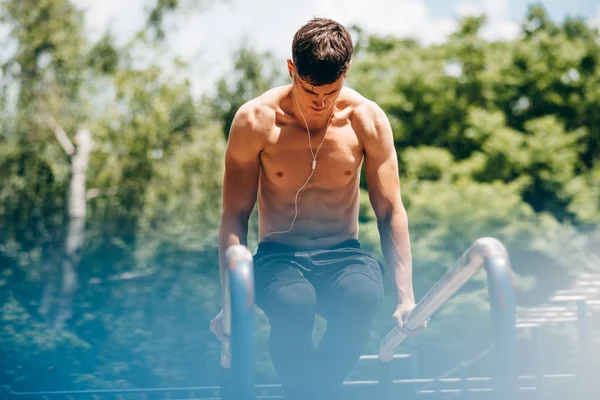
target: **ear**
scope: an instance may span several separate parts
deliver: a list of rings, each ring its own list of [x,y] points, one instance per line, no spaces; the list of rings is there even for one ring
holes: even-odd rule
[[[288,71],[290,78],[294,79],[294,75],[295,67],[291,59],[287,59],[287,65]]]
[[[352,64],[352,60],[351,59],[348,63],[348,68],[347,66],[346,70],[343,75],[345,79],[347,75],[347,74],[350,69]]]

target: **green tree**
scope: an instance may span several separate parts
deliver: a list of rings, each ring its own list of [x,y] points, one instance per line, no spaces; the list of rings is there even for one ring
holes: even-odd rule
[[[0,316],[6,323],[0,342],[2,357],[0,379],[17,389],[72,389],[78,387],[109,387],[179,382],[191,385],[197,371],[205,371],[209,379],[218,355],[218,346],[205,346],[211,336],[206,327],[216,308],[216,249],[223,140],[219,126],[206,119],[209,110],[193,98],[190,83],[180,79],[180,71],[168,74],[160,68],[160,48],[147,44],[142,35],[118,49],[108,33],[97,43],[90,43],[82,32],[82,14],[68,0],[48,0],[33,3],[10,0],[0,3],[1,22],[9,26],[14,51],[3,65],[2,92],[17,92],[14,102],[2,101],[1,145],[0,242],[1,280]],[[70,161],[62,146],[73,141],[78,128],[85,127],[92,133],[95,146],[89,162],[85,242],[73,306],[73,315],[65,329],[57,330],[40,314],[41,294],[47,287],[60,286],[59,266],[65,255],[64,244],[68,218],[67,189],[70,176]],[[134,58],[136,46],[148,49],[146,63]],[[188,357],[193,350],[197,358]]]
[[[274,86],[282,83],[283,79],[282,71],[285,65],[277,66],[271,53],[259,53],[249,45],[243,45],[234,56],[233,70],[220,78],[217,83],[216,95],[208,100],[214,111],[215,118],[222,122],[224,134],[228,137],[232,121],[238,109],[246,102],[258,96]]]
[[[597,231],[599,210],[598,186],[592,177],[597,175],[597,122],[589,111],[597,107],[595,96],[599,71],[595,61],[600,54],[597,31],[574,19],[569,19],[562,26],[552,23],[542,7],[532,7],[523,25],[524,37],[509,41],[487,42],[477,35],[486,17],[467,18],[445,44],[426,47],[399,39],[374,37],[362,40],[363,46],[352,67],[349,84],[381,105],[391,122],[399,155],[404,199],[408,210],[412,242],[417,296],[422,296],[443,274],[475,239],[482,236],[495,236],[506,244],[512,257],[520,305],[543,303],[552,291],[564,285],[577,274],[598,267],[589,256],[591,247],[600,245],[592,232]],[[485,345],[490,333],[480,319],[488,310],[483,281],[479,275],[438,313],[427,333],[404,344],[402,350],[423,349],[438,374]],[[374,217],[365,211],[361,220],[361,237],[377,252],[378,237]],[[389,316],[393,306],[389,300],[376,323],[370,347],[374,352],[379,341],[390,328]],[[467,335],[460,329],[467,320],[471,328]]]

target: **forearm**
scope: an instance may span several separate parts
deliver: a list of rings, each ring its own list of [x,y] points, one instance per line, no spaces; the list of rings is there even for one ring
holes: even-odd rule
[[[401,205],[395,211],[391,212],[383,219],[378,222],[382,251],[386,260],[387,265],[393,270],[394,280],[397,298],[397,304],[406,303],[410,303],[415,301],[412,276],[412,262],[407,212]]]
[[[230,246],[241,244],[247,246],[248,219],[224,217],[222,220],[219,237],[219,264],[222,293],[224,293],[225,286],[226,267],[227,269],[225,253]]]

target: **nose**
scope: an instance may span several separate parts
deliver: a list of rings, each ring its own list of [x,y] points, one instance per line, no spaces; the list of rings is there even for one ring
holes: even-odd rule
[[[319,98],[315,99],[315,107],[318,108],[324,108],[325,106],[325,98],[323,97],[321,98]]]

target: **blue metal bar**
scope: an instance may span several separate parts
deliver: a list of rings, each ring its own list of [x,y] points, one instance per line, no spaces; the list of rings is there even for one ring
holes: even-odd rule
[[[495,368],[494,387],[499,389],[498,398],[505,399],[514,397],[518,390],[516,383],[515,365],[516,351],[516,304],[512,280],[512,272],[507,251],[503,244],[495,238],[484,237],[477,240],[471,245],[457,262],[419,302],[415,308],[405,319],[405,324],[408,329],[416,329],[436,311],[455,293],[483,266],[487,273],[488,289],[491,303],[492,321],[494,327],[495,361]],[[388,361],[392,359],[394,349],[407,337],[395,326],[383,340],[380,346],[379,354],[381,361]]]
[[[228,367],[226,362],[224,366],[223,361],[229,358],[230,362],[231,372],[229,377],[231,386],[230,391],[233,400],[248,400],[254,398],[254,324],[253,320],[254,302],[254,283],[253,260],[250,251],[244,245],[236,245],[228,248],[226,252],[227,277],[224,292],[229,301],[224,303],[224,315],[225,331],[231,335],[231,353],[228,355],[229,347],[225,345],[222,350],[222,366]]]
[[[494,378],[492,382],[492,387],[494,391],[494,397],[499,400],[516,398],[519,390],[517,382],[516,367],[516,301],[513,287],[511,266],[507,256],[505,250],[501,253],[497,247],[487,255],[484,267],[487,273],[488,289],[491,309],[494,343],[493,361],[494,365]]]

